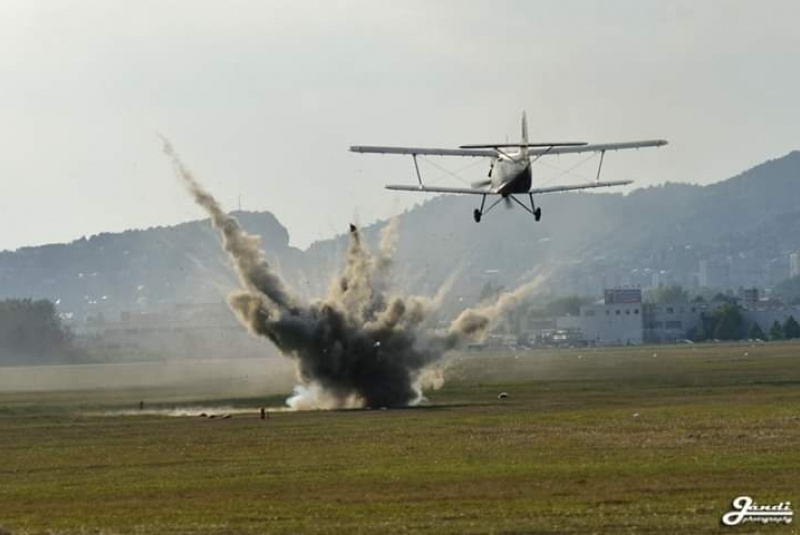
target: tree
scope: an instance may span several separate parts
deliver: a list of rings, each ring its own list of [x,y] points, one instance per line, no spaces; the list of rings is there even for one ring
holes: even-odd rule
[[[753,322],[750,327],[748,334],[748,338],[755,340],[763,340],[767,337],[757,322]]]
[[[776,320],[775,320],[770,330],[770,334],[769,338],[773,341],[777,340],[781,340],[784,338],[784,334],[782,325]]]
[[[707,340],[708,338],[706,330],[703,325],[699,325],[701,326],[693,327],[687,331],[687,338],[694,342],[701,342]]]
[[[726,303],[715,310],[712,315],[713,333],[713,338],[721,340],[739,340],[743,338],[744,332],[744,321],[738,306],[728,303]]]
[[[72,340],[70,332],[62,323],[52,302],[45,300],[34,301],[30,299],[11,299],[0,302],[0,363],[20,363],[62,360],[72,354]]]
[[[727,295],[719,292],[712,297],[712,302],[723,302],[731,304],[735,304],[736,300],[733,296]]]
[[[800,326],[793,316],[790,315],[785,322],[783,326],[783,333],[785,339],[791,339],[800,338]]]
[[[689,298],[688,293],[679,285],[660,286],[654,291],[653,300],[656,303],[689,303]]]

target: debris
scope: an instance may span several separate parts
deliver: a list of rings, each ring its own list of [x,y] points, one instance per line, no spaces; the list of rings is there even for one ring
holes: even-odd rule
[[[500,399],[504,399],[508,397],[508,393],[504,392],[502,392],[498,394],[497,398]]]

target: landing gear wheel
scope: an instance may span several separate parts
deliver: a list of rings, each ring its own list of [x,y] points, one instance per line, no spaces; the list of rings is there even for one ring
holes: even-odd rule
[[[534,212],[535,221],[537,222],[540,221],[541,217],[541,208],[537,208]]]
[[[476,209],[475,209],[473,213],[474,219],[476,223],[479,223],[481,220],[482,214],[480,210]]]

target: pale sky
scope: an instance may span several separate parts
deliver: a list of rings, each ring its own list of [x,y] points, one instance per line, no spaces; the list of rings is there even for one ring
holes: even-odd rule
[[[72,240],[87,235],[182,222],[204,216],[180,189],[156,134],[166,134],[198,177],[231,210],[241,195],[243,209],[272,211],[290,231],[292,244],[300,247],[342,231],[352,219],[366,224],[423,200],[420,196],[385,191],[385,183],[414,183],[413,165],[408,157],[350,154],[346,149],[353,144],[453,146],[518,139],[520,110],[528,110],[532,140],[605,142],[664,137],[670,146],[606,156],[604,179],[635,179],[637,187],[673,181],[709,184],[800,147],[800,1],[486,1],[361,1],[5,0],[0,4],[0,182],[0,249]],[[580,179],[545,166],[534,171],[534,181],[576,183]],[[437,184],[461,186],[426,163],[424,169]],[[467,181],[486,174],[486,165],[479,164],[463,175]],[[595,159],[574,171],[582,177],[593,178]],[[564,170],[580,160],[558,159],[546,163]],[[475,162],[435,159],[452,170]],[[465,225],[472,225],[470,203],[465,200]]]

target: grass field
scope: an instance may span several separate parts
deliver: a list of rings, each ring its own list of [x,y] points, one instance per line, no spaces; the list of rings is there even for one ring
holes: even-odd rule
[[[794,533],[796,524],[726,528],[719,523],[734,497],[745,493],[766,504],[790,500],[800,506],[800,344],[759,344],[462,354],[450,369],[444,389],[429,393],[430,405],[413,409],[311,412],[271,412],[269,420],[259,420],[255,407],[280,404],[281,397],[189,401],[178,392],[139,390],[0,394],[0,525],[12,533],[382,533]],[[116,410],[133,408],[144,395],[149,407],[200,406],[250,407],[255,410],[223,419],[150,415],[121,416]]]

